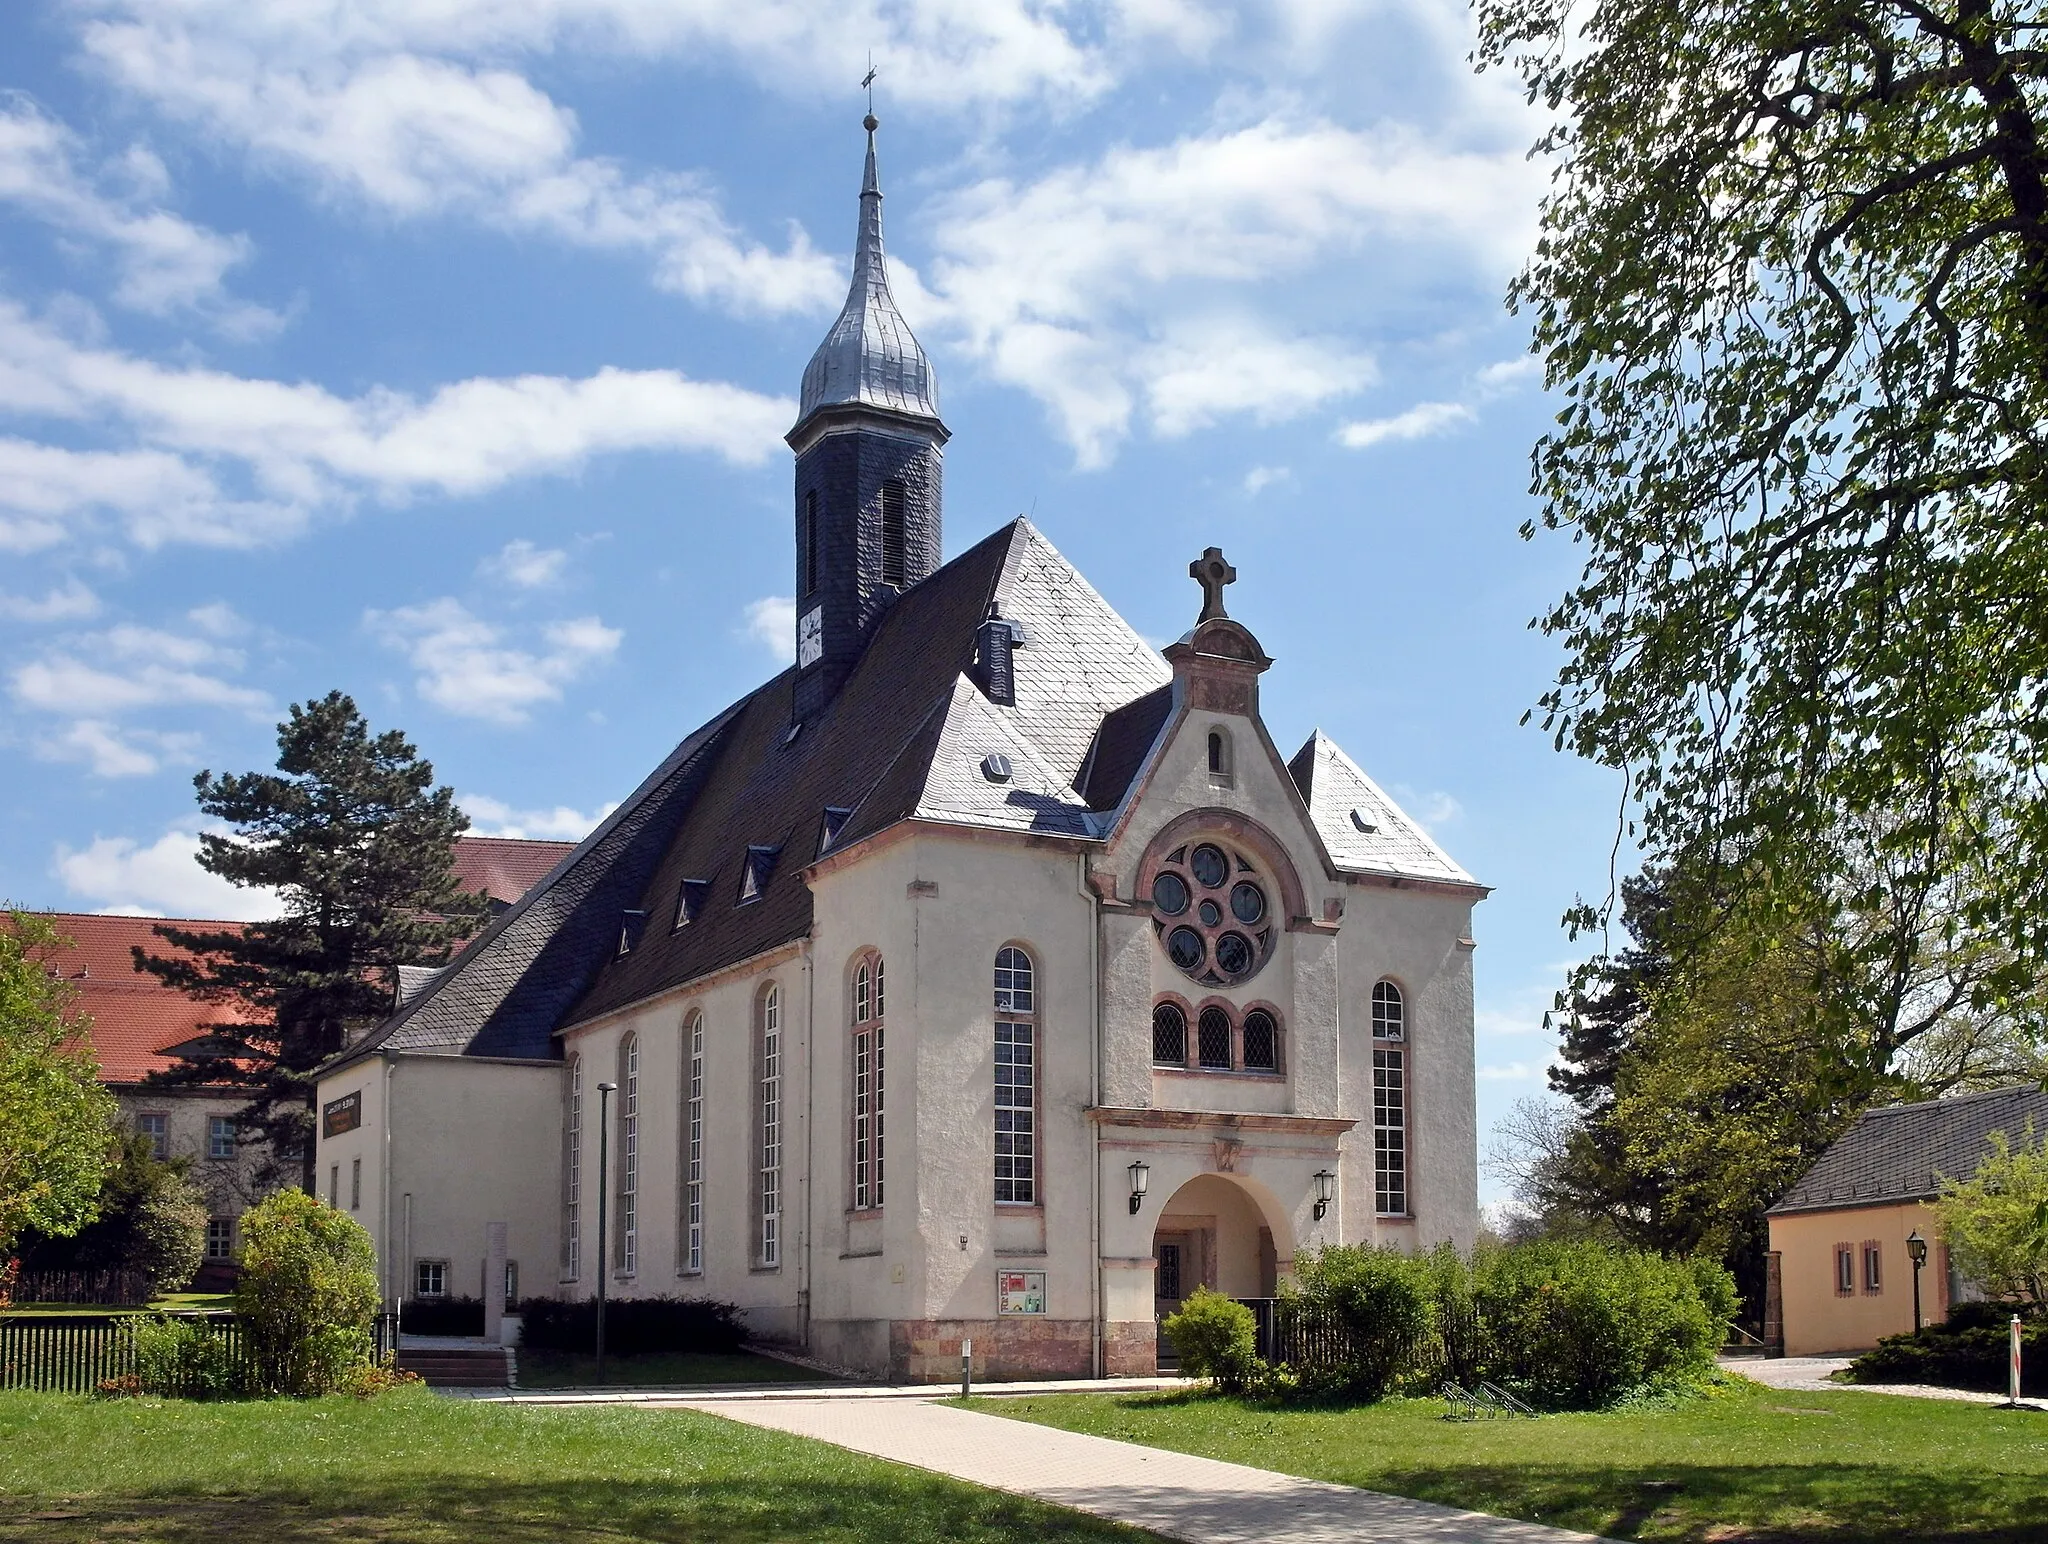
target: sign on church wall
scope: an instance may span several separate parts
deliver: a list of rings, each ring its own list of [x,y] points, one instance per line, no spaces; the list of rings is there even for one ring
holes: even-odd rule
[[[362,1122],[362,1094],[359,1089],[323,1105],[322,1139],[333,1138],[359,1128]]]
[[[1046,1289],[1047,1271],[999,1270],[997,1274],[998,1311],[1001,1315],[1046,1313]]]

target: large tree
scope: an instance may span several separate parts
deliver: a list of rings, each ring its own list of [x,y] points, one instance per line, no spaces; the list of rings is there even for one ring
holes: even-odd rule
[[[1559,743],[1627,773],[1654,854],[1709,848],[1730,856],[1741,899],[1814,862],[1815,833],[1874,829],[1877,866],[1922,892],[1973,863],[1972,921],[1993,925],[2006,948],[1989,993],[2029,980],[2048,947],[2048,503],[2048,159],[2038,121],[2048,98],[2048,6],[2000,0],[1480,0],[1480,65],[1516,69],[1553,124],[1538,147],[1555,169],[1536,254],[1513,287],[1564,407],[1532,461],[1542,523],[1583,547],[1582,578],[1542,620],[1567,657],[1542,710]],[[1913,918],[1866,907],[1874,926],[1858,943],[1873,960],[1907,961]]]
[[[109,1159],[116,1106],[99,1081],[86,1020],[71,1013],[77,992],[59,974],[55,961],[66,943],[46,917],[10,910],[0,914],[0,1265],[4,1265],[15,1238],[30,1227],[52,1238],[74,1234],[93,1219]]]
[[[269,1153],[272,1175],[312,1186],[312,1070],[344,1047],[350,1035],[389,1013],[397,965],[443,963],[484,915],[484,897],[461,890],[453,870],[454,844],[469,822],[400,731],[374,734],[350,697],[334,691],[321,700],[294,705],[278,730],[277,772],[196,776],[199,808],[233,830],[201,835],[200,866],[240,886],[269,887],[278,894],[281,916],[240,929],[201,930],[159,925],[155,932],[185,954],[151,955],[137,948],[136,964],[175,988],[215,1004],[237,1003],[243,1015],[218,1024],[166,1079],[237,1086],[250,1096],[241,1116],[243,1139]]]

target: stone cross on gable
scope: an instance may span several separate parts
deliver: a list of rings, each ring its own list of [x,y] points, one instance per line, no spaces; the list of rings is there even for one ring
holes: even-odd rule
[[[1205,550],[1201,557],[1190,564],[1189,574],[1202,585],[1204,598],[1198,624],[1227,616],[1223,598],[1223,587],[1237,580],[1236,570],[1225,559],[1220,547],[1211,546]]]

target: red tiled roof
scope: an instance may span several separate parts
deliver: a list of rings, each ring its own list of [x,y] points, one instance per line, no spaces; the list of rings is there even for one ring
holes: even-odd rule
[[[494,900],[507,905],[515,903],[577,846],[573,842],[466,836],[458,839],[454,867],[458,882],[467,890],[482,890]]]
[[[74,942],[51,960],[79,992],[72,1011],[91,1016],[90,1036],[100,1059],[102,1081],[117,1084],[136,1083],[153,1071],[167,1070],[177,1063],[161,1053],[204,1034],[207,1024],[249,1022],[251,1017],[235,1003],[208,1004],[187,996],[134,969],[131,951],[137,945],[154,954],[177,953],[152,930],[163,921],[194,930],[237,930],[242,923],[50,912],[56,930]],[[574,847],[572,843],[465,837],[458,840],[455,869],[464,888],[483,889],[495,900],[512,904]]]

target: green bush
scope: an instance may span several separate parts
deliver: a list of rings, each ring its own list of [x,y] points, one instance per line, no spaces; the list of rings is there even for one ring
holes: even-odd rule
[[[1428,1384],[1440,1267],[1433,1256],[1416,1256],[1391,1247],[1337,1245],[1296,1256],[1296,1282],[1283,1296],[1280,1311],[1305,1332],[1314,1324],[1333,1345],[1329,1354],[1298,1358],[1295,1370],[1303,1393],[1310,1396],[1375,1401],[1391,1393],[1417,1391]]]
[[[1221,1392],[1235,1392],[1245,1388],[1258,1372],[1256,1319],[1250,1309],[1238,1301],[1200,1286],[1160,1325],[1178,1355],[1182,1374],[1207,1379]]]
[[[1853,1382],[1922,1384],[2002,1393],[2008,1386],[2009,1326],[2013,1306],[2005,1303],[1958,1303],[1944,1324],[1881,1339],[1876,1347],[1855,1360],[1847,1371]],[[2048,1394],[2048,1322],[2037,1317],[2022,1326],[2023,1395]]]
[[[735,1305],[715,1299],[662,1297],[608,1300],[605,1317],[607,1353],[621,1355],[664,1353],[728,1353],[738,1349],[746,1339],[745,1323]],[[597,1308],[593,1299],[573,1300],[528,1298],[521,1301],[520,1345],[530,1349],[588,1352],[594,1347]]]
[[[1711,1373],[1734,1294],[1733,1282],[1719,1266],[1582,1242],[1543,1242],[1481,1253],[1474,1262],[1473,1299],[1482,1334],[1482,1363],[1491,1377],[1542,1409],[1597,1409],[1654,1383],[1701,1379]]]
[[[203,1400],[244,1397],[252,1390],[253,1376],[247,1360],[224,1327],[198,1317],[138,1317],[129,1328],[135,1355],[136,1391],[160,1396]]]
[[[301,1398],[345,1388],[372,1353],[371,1329],[380,1302],[371,1236],[351,1218],[302,1191],[284,1189],[245,1212],[236,1305],[263,1391]]]

